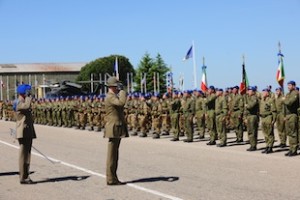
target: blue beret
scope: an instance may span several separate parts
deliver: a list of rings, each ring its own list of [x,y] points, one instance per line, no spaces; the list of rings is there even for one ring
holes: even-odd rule
[[[256,87],[254,86],[248,86],[248,90],[256,91]]]
[[[237,86],[235,86],[232,88],[239,89],[239,86],[235,85]]]
[[[220,91],[223,92],[223,90],[224,89],[220,88],[216,91]]]
[[[31,86],[27,84],[21,84],[23,85],[19,85],[17,88],[17,93],[21,94],[25,94],[27,90],[31,90]]]
[[[298,91],[299,91],[299,87],[294,88]]]
[[[215,90],[215,87],[213,86],[209,86],[209,89]]]
[[[296,82],[291,80],[292,81],[290,81],[286,84],[296,85]]]
[[[261,91],[266,92],[264,91],[269,92],[269,89],[267,88],[265,88]]]
[[[282,89],[283,88],[279,87],[275,89],[278,90],[282,91]]]

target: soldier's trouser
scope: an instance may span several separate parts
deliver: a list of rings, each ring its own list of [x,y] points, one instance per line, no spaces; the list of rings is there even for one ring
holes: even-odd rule
[[[284,126],[284,115],[281,113],[277,115],[276,124],[277,129],[280,141],[280,144],[286,144],[287,137],[286,132]]]
[[[154,133],[159,134],[160,134],[161,128],[161,120],[160,116],[152,116],[152,126]]]
[[[171,115],[171,131],[174,135],[175,140],[176,139],[179,139],[179,115],[178,113],[174,113],[172,114]]]
[[[219,136],[220,142],[220,144],[225,144],[227,143],[227,139],[226,126],[225,115],[221,114],[222,115],[217,115],[216,118],[216,126],[217,132]]]
[[[62,118],[61,111],[56,111],[56,114],[57,126],[62,126]]]
[[[186,135],[188,140],[193,140],[193,115],[189,113],[187,114],[185,114],[185,125]]]
[[[285,126],[287,135],[289,138],[289,144],[290,148],[289,148],[292,153],[296,152],[297,151],[298,139],[298,129],[297,125],[298,121],[298,118],[296,114],[288,114],[290,115],[286,115],[286,117]]]
[[[201,112],[197,112],[196,115],[197,126],[199,130],[199,133],[200,137],[204,137],[205,133],[205,121],[204,114],[201,110]]]
[[[52,126],[53,124],[52,116],[50,111],[47,111],[46,116],[47,114],[47,122],[49,126]]]
[[[131,117],[130,122],[131,120],[131,125],[129,126],[131,126],[133,130],[137,131],[139,126],[138,123],[138,115],[136,114],[132,114]]]
[[[118,181],[117,173],[119,154],[119,148],[121,140],[121,138],[109,138],[108,145],[107,155],[106,168],[106,179],[107,183],[113,183]]]
[[[85,128],[87,119],[87,114],[83,113],[79,113],[79,121],[80,127],[81,127]]]
[[[179,124],[180,132],[184,133],[186,131],[185,128],[185,118],[183,114],[180,114],[179,119]]]
[[[162,131],[169,132],[170,130],[171,125],[169,124],[171,123],[169,114],[163,114],[161,115],[162,123]]]
[[[214,110],[211,110],[207,112],[207,120],[206,118],[207,124],[207,128],[208,128],[210,132],[209,131],[210,135],[210,142],[215,142],[217,139],[216,123],[216,118]]]
[[[20,138],[19,140],[18,138],[19,146],[20,146],[19,153],[19,175],[20,181],[27,179],[29,175],[29,169],[31,157],[31,156],[32,138]]]
[[[251,147],[255,147],[256,149],[257,142],[258,126],[258,116],[256,115],[251,115],[247,116],[247,127],[248,137],[250,144]]]
[[[101,117],[100,114],[96,114],[93,119],[93,123],[98,129],[99,132],[101,129],[101,120],[100,122]]]
[[[56,112],[57,111],[52,111],[52,121],[54,126],[56,126],[57,125]]]
[[[267,147],[273,147],[274,141],[274,127],[272,123],[272,115],[265,117],[261,119],[262,132],[263,132],[265,138],[266,146]]]
[[[92,113],[88,113],[87,116],[88,122],[90,127],[92,128],[94,126],[93,122],[94,114]]]
[[[236,134],[237,140],[238,141],[244,140],[243,139],[243,124],[242,113],[240,111],[236,111],[232,113],[231,116],[232,125]]]
[[[68,122],[67,121],[67,116],[66,111],[62,111],[61,114],[62,121],[61,119],[62,123],[62,125],[65,126],[67,126]]]
[[[68,110],[66,111],[67,125],[68,127],[72,127],[73,125],[74,118],[73,111],[72,110]]]
[[[138,119],[140,130],[143,134],[146,134],[148,132],[147,127],[147,121],[148,117],[145,115],[138,115]]]

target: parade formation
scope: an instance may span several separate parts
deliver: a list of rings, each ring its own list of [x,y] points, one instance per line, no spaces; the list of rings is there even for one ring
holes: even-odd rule
[[[299,92],[295,81],[289,81],[287,84],[289,91],[284,95],[281,87],[276,88],[273,94],[271,86],[264,88],[260,93],[255,86],[248,86],[246,94],[240,94],[239,86],[229,87],[224,90],[213,86],[209,86],[207,91],[195,90],[175,91],[162,94],[157,93],[153,94],[149,93],[144,94],[138,93],[128,94],[124,112],[128,127],[131,136],[147,137],[150,136],[154,139],[158,139],[164,135],[173,135],[172,142],[180,141],[181,136],[187,136],[182,141],[189,143],[197,139],[209,138],[207,145],[216,145],[219,147],[223,147],[227,146],[227,133],[233,130],[236,134],[236,143],[244,143],[246,137],[243,133],[247,133],[250,146],[247,151],[256,151],[258,128],[260,127],[264,135],[266,147],[262,152],[268,154],[273,152],[274,144],[274,128],[277,128],[280,145],[280,149],[287,147],[287,138],[288,140],[289,150],[286,156],[296,156],[300,141],[298,124],[300,111],[299,102]],[[93,131],[99,131],[103,130],[105,123],[105,111],[104,104],[105,94],[96,96],[72,96],[64,98],[48,99],[34,99],[32,105],[32,113],[35,124],[79,129]],[[15,121],[15,113],[13,109],[14,101],[6,101],[0,103],[0,119],[7,121]]]

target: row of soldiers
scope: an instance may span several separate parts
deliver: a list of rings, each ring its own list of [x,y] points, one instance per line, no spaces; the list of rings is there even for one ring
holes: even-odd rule
[[[265,153],[272,153],[274,142],[274,124],[276,123],[279,135],[280,143],[280,147],[286,147],[287,139],[288,135],[290,150],[286,155],[291,156],[297,155],[298,141],[300,142],[300,133],[298,139],[298,112],[300,115],[299,102],[299,93],[296,89],[296,83],[292,80],[288,84],[289,92],[284,96],[281,88],[276,88],[276,94],[272,93],[270,88],[265,88],[261,93],[257,91],[257,87],[248,87],[247,94],[241,95],[237,86],[223,90],[210,86],[205,94],[200,90],[188,90],[181,92],[166,93],[161,96],[158,94],[151,95],[129,94],[125,109],[125,114],[128,125],[128,129],[132,131],[131,135],[140,135],[140,137],[147,137],[150,133],[155,140],[162,135],[174,134],[172,141],[179,141],[179,136],[184,134],[188,137],[183,142],[193,142],[195,133],[199,134],[200,139],[204,138],[207,131],[209,134],[209,141],[206,145],[216,145],[216,141],[219,139],[218,147],[223,147],[227,145],[227,134],[229,130],[234,130],[236,134],[236,143],[243,143],[244,131],[247,129],[248,136],[250,144],[248,151],[255,151],[257,144],[257,135],[259,122],[265,137],[266,145]],[[102,96],[63,98],[35,100],[32,106],[32,111],[35,123],[52,126],[75,127],[79,129],[86,129],[99,131],[104,127],[105,119],[104,96]],[[14,120],[13,101],[7,101],[0,104],[1,113],[0,118],[7,120]],[[196,123],[196,131],[194,126]]]
[[[75,126],[77,130],[78,129],[85,130],[88,126],[88,130],[100,131],[104,126],[104,115],[105,111],[104,106],[104,95],[100,96],[95,96],[91,97],[87,96],[82,96],[78,97],[74,96],[73,98],[69,97],[64,98],[62,97],[54,99],[34,99],[32,103],[32,113],[35,124],[39,124],[51,126],[66,127],[70,128]],[[14,101],[7,101],[0,104],[1,112],[0,118],[9,121],[15,121],[13,107]]]
[[[194,138],[194,133],[198,133],[200,139],[204,138],[207,131],[209,134],[209,141],[206,145],[216,145],[216,141],[219,139],[218,147],[223,147],[227,145],[227,134],[229,130],[233,130],[236,134],[236,143],[243,143],[244,133],[246,129],[247,131],[250,147],[246,151],[255,151],[257,148],[258,127],[260,123],[266,142],[266,147],[262,153],[268,154],[273,152],[274,140],[274,128],[275,122],[278,131],[281,149],[287,147],[287,138],[289,138],[289,151],[285,156],[293,156],[297,155],[298,141],[300,142],[300,138],[298,122],[300,113],[299,102],[299,93],[295,81],[288,82],[288,93],[284,95],[281,87],[276,89],[276,94],[272,93],[271,88],[265,88],[259,93],[254,85],[247,88],[247,93],[243,95],[239,93],[239,87],[237,86],[223,90],[210,86],[205,94],[199,90],[187,90],[182,93],[180,92],[166,93],[161,97],[157,94],[150,97],[149,95],[129,95],[125,110],[129,130],[132,131],[132,135],[140,135],[140,137],[145,137],[151,132],[154,139],[160,138],[160,135],[174,134],[172,141],[179,141],[179,136],[185,133],[187,137],[183,142],[193,142]],[[193,128],[195,123],[197,131]]]

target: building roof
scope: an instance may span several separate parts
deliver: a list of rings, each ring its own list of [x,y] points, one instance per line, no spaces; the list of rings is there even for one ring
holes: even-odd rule
[[[79,72],[83,66],[84,66],[88,63],[85,62],[80,62],[76,63],[38,63],[18,64],[0,64],[0,73],[28,73],[55,72]]]

